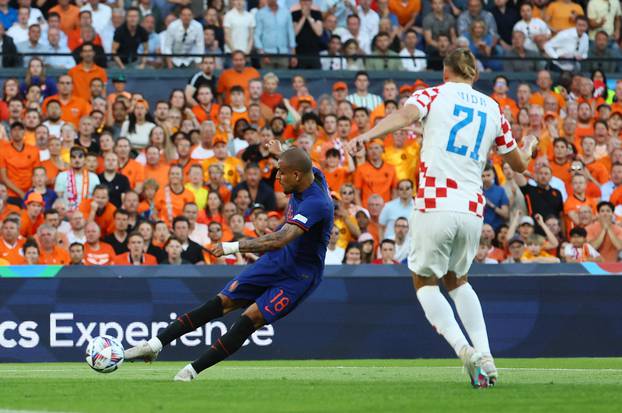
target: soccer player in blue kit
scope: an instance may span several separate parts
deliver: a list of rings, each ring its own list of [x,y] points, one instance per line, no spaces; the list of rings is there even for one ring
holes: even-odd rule
[[[191,381],[201,372],[228,357],[238,350],[253,332],[264,325],[273,323],[288,314],[317,288],[322,279],[325,255],[333,223],[334,206],[324,176],[318,169],[314,168],[308,154],[299,148],[293,148],[281,153],[279,143],[273,140],[269,145],[272,153],[280,154],[277,176],[286,194],[291,194],[286,213],[286,221],[279,230],[258,238],[218,244],[210,253],[218,257],[239,252],[266,253],[253,265],[249,266],[240,274],[229,282],[220,293],[200,307],[180,316],[157,336],[125,351],[125,359],[153,361],[165,345],[211,321],[239,308],[246,308],[228,332],[219,339],[201,356],[178,372],[174,381]]]

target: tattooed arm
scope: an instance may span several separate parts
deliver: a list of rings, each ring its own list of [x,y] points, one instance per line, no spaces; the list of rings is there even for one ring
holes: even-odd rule
[[[283,247],[293,240],[304,234],[304,230],[295,224],[286,223],[280,230],[254,239],[244,239],[238,242],[218,243],[215,248],[210,251],[211,254],[218,257],[236,252],[249,253],[247,252],[257,253],[279,249]]]

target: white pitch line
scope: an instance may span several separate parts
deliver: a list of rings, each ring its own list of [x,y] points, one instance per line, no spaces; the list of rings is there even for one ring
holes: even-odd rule
[[[223,366],[217,368],[224,370],[284,370],[288,369],[311,370],[320,369],[324,370],[329,369],[349,369],[353,370],[360,369],[396,369],[410,369],[421,370],[438,369],[461,370],[463,367],[451,366],[307,366],[309,367],[301,366]],[[604,369],[580,368],[530,368],[517,367],[513,368],[499,368],[499,370],[508,371],[564,372],[611,372],[622,373],[622,369],[602,368]],[[0,368],[0,373],[36,373],[77,372],[78,369],[6,369]],[[160,371],[164,372],[177,371],[177,368],[148,368],[143,371],[155,372]],[[0,413],[5,413],[1,409]]]
[[[68,412],[63,412],[36,410],[24,410],[4,409],[0,409],[0,413],[70,413]]]

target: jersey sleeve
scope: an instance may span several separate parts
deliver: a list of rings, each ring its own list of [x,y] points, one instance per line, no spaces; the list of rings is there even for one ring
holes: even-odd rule
[[[512,134],[511,128],[509,123],[502,112],[500,107],[499,109],[500,113],[500,126],[497,137],[495,139],[495,144],[497,148],[497,154],[503,155],[508,153],[517,148],[516,142]]]
[[[414,92],[406,101],[405,104],[415,105],[419,111],[420,115],[420,119],[424,119],[427,115],[430,109],[432,102],[435,100],[439,93],[439,87],[434,87],[432,88],[422,89]]]
[[[304,200],[299,204],[297,209],[291,218],[288,218],[286,222],[298,226],[306,232],[310,230],[313,225],[323,220],[326,207],[317,199],[313,198],[309,198]]]

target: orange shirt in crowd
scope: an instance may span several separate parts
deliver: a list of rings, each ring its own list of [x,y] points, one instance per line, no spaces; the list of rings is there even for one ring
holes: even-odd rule
[[[15,205],[5,203],[3,208],[0,212],[0,227],[5,218],[7,218],[10,214],[15,213],[19,214],[21,210],[20,208]]]
[[[506,109],[509,109],[512,114],[513,118],[516,119],[519,111],[519,109],[516,103],[512,98],[508,97],[503,98],[494,92],[491,96],[499,105],[502,111],[505,112]]]
[[[596,209],[599,199],[587,197],[583,200],[578,199],[574,194],[570,194],[564,204],[565,224],[567,232],[575,226],[569,216],[569,212],[578,212],[582,206],[589,206],[594,214],[596,213]]]
[[[4,240],[0,238],[0,258],[7,260],[11,264],[16,265],[20,263],[23,258],[21,253],[21,249],[25,241],[24,238],[19,237],[13,246],[7,244]]]
[[[6,169],[7,177],[21,190],[25,193],[32,185],[32,177],[33,169],[40,165],[39,151],[36,147],[28,145],[24,145],[22,149],[18,150],[11,144],[2,145],[0,153],[0,169]],[[18,196],[14,191],[7,187],[8,194],[13,197]]]
[[[114,223],[114,215],[116,208],[112,203],[108,202],[105,207],[101,214],[95,213],[94,221],[98,224],[101,231],[102,237],[112,232]],[[89,217],[94,203],[93,199],[83,199],[79,205],[79,209],[83,214],[86,220]]]
[[[229,92],[233,86],[239,86],[243,88],[245,92],[246,99],[249,99],[248,88],[248,84],[250,80],[262,78],[260,74],[254,67],[245,67],[241,73],[232,68],[222,71],[217,84],[217,92],[225,97],[225,103],[229,104]]]
[[[209,179],[209,166],[216,164],[220,164],[223,168],[224,174],[223,176],[225,181],[230,184],[234,187],[240,182],[240,177],[239,170],[243,170],[244,164],[242,160],[236,157],[228,157],[223,162],[214,157],[203,160],[203,167],[205,180],[208,181]]]
[[[146,165],[144,167],[144,180],[152,179],[156,181],[160,188],[165,186],[168,182],[168,174],[170,166],[165,163],[161,163],[156,166]]]
[[[61,171],[51,159],[49,159],[40,163],[45,168],[47,177],[48,184],[53,185],[57,176]]]
[[[184,181],[188,183],[190,168],[194,165],[202,165],[202,160],[194,159],[190,159],[183,165],[181,164],[179,160],[174,161],[173,160],[172,165],[178,165],[182,167],[184,177]]]
[[[186,203],[194,202],[195,198],[191,191],[185,188],[181,192],[176,193],[168,186],[164,186],[158,190],[155,196],[154,202],[156,210],[157,210],[160,218],[170,226],[174,217],[182,215],[183,209]]]
[[[44,101],[42,108],[46,109],[48,101],[54,99],[59,101],[61,105],[61,119],[72,124],[77,128],[82,117],[89,115],[92,109],[90,104],[86,100],[74,95],[68,100],[62,100],[59,94],[48,97]]]
[[[84,43],[82,36],[81,30],[79,28],[71,31],[67,35],[67,46],[72,52],[79,47]],[[92,41],[93,44],[97,46],[102,46],[102,41],[100,35],[95,33],[95,37]],[[62,16],[61,19],[62,21]]]
[[[119,255],[114,258],[112,264],[115,265],[133,265],[130,259],[130,255],[129,251]],[[158,263],[156,259],[153,255],[145,253],[142,258],[140,265],[157,265]]]
[[[69,4],[67,9],[63,9],[59,4],[49,9],[48,13],[57,13],[61,16],[60,21],[60,27],[63,32],[68,35],[72,30],[78,29],[79,25],[79,16],[80,10],[77,6]]]
[[[613,244],[608,234],[605,236],[600,248],[597,249],[605,262],[618,262],[618,250]],[[591,242],[598,237],[602,229],[600,221],[596,221],[586,227],[587,235],[587,241]],[[622,228],[612,223],[611,227],[616,237],[622,239]]]
[[[68,265],[70,262],[70,257],[68,252],[62,248],[57,245],[55,245],[52,251],[47,252],[42,249],[42,247],[40,251],[39,264],[44,265]]]
[[[210,109],[206,110],[203,106],[197,105],[192,108],[192,111],[196,117],[199,124],[205,121],[210,120],[216,122],[218,113],[220,107],[217,103],[212,103]]]
[[[115,254],[114,250],[110,244],[99,241],[99,247],[96,251],[89,243],[84,243],[84,265],[111,265],[116,255]]]
[[[78,96],[86,101],[90,101],[91,97],[90,88],[90,84],[92,80],[98,78],[102,80],[105,86],[108,80],[105,69],[93,64],[90,70],[86,70],[83,64],[79,64],[69,70],[67,74],[73,79],[73,87],[74,95]]]
[[[421,11],[421,0],[389,0],[388,3],[389,10],[396,16],[400,25],[404,26]]]
[[[238,120],[243,119],[247,121],[249,123],[251,122],[249,117],[248,116],[248,111],[246,110],[242,112],[234,111],[232,111],[231,122],[232,125],[235,125]]]
[[[392,199],[392,189],[396,186],[397,182],[395,168],[384,161],[379,168],[374,167],[371,163],[366,162],[358,166],[354,174],[354,186],[359,189],[361,196],[361,200],[363,207],[367,208],[367,202],[369,197],[374,194],[378,194],[387,202]]]
[[[576,3],[557,0],[548,5],[545,11],[545,17],[551,31],[556,32],[575,27],[575,22],[573,16],[584,15],[582,7]]]
[[[128,179],[132,188],[136,188],[136,184],[144,182],[144,169],[143,165],[133,159],[129,159],[125,165],[120,168],[120,173],[126,176]]]
[[[529,100],[529,104],[531,105],[544,106],[544,94],[541,92],[536,92],[531,95],[531,96]],[[565,100],[560,94],[552,92],[545,92],[554,95],[558,102],[559,108],[563,108],[567,105],[566,104]]]
[[[350,174],[346,168],[342,167],[337,167],[334,171],[330,172],[325,168],[323,172],[325,176],[329,189],[333,191],[339,191],[342,185],[350,181]]]
[[[550,167],[553,175],[561,180],[565,183],[567,187],[571,185],[571,181],[572,175],[570,171],[571,163],[570,161],[560,165],[554,160],[548,163]]]
[[[26,238],[31,237],[35,235],[39,226],[44,223],[44,218],[42,212],[33,222],[30,218],[25,210],[22,210],[20,217],[20,221],[21,225],[19,231],[21,236]]]
[[[602,185],[610,180],[610,174],[606,167],[601,163],[597,161],[585,165],[592,176],[597,181]]]

